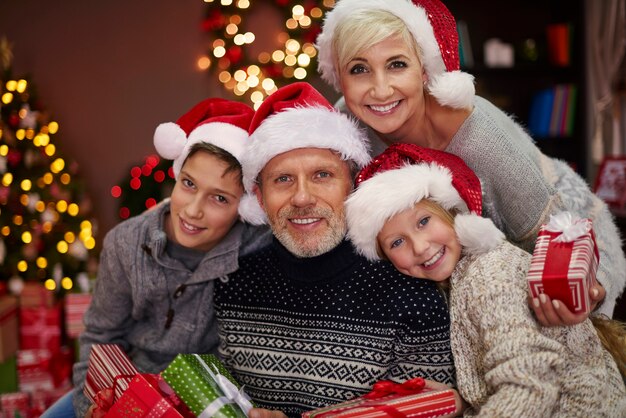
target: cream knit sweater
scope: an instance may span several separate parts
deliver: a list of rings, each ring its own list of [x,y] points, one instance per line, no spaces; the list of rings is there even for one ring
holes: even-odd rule
[[[544,328],[537,324],[527,302],[528,291],[525,278],[531,255],[510,243],[506,242],[487,254],[463,257],[452,275],[450,295],[451,341],[457,374],[457,381],[460,393],[471,406],[464,417],[609,417],[613,418],[626,417],[626,389],[612,357],[602,348],[594,328],[589,320],[576,326]]]

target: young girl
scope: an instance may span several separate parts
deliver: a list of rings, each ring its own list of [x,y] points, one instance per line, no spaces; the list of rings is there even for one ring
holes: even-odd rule
[[[180,353],[216,353],[218,344],[217,327],[213,303],[214,281],[237,270],[239,256],[262,246],[270,237],[268,228],[253,227],[239,221],[238,207],[243,194],[241,165],[238,161],[248,137],[247,130],[254,112],[248,105],[221,99],[208,99],[199,103],[174,123],[160,124],[154,135],[155,148],[165,158],[172,159],[176,182],[169,200],[138,216],[124,221],[107,233],[104,240],[92,302],[84,318],[86,328],[80,339],[80,361],[74,365],[74,383],[73,400],[75,415],[83,417],[91,404],[83,393],[90,349],[93,344],[120,344],[140,372],[159,373]],[[47,416],[73,416],[71,405],[72,395],[68,395],[46,412]]]
[[[410,144],[393,144],[357,175],[357,188],[346,203],[350,238],[360,253],[372,260],[387,258],[402,272],[413,277],[449,283],[449,296],[451,323],[451,340],[460,395],[471,405],[464,416],[531,417],[626,416],[626,388],[615,362],[610,353],[604,349],[590,320],[571,327],[542,327],[537,324],[527,303],[528,291],[526,281],[531,255],[506,241],[503,235],[488,218],[481,218],[482,202],[480,181],[461,159],[451,154]]]

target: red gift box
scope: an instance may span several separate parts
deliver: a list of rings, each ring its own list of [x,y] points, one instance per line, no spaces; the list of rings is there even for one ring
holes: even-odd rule
[[[0,363],[4,362],[16,354],[18,347],[18,315],[17,300],[14,296],[0,296]]]
[[[23,417],[28,417],[30,409],[30,397],[29,393],[21,392],[15,392],[17,393],[0,394],[0,414],[3,413],[5,417],[14,417],[17,412]]]
[[[590,312],[589,288],[595,283],[599,257],[591,220],[576,218],[566,211],[557,215],[551,216],[550,223],[541,226],[531,261],[531,265],[527,277],[531,295],[535,297],[542,293],[562,302],[574,313]]]
[[[65,315],[66,335],[71,338],[76,338],[83,332],[85,327],[83,321],[83,317],[91,302],[92,298],[91,294],[85,293],[87,294],[67,294],[65,302]]]
[[[63,393],[71,388],[71,374],[73,362],[73,355],[71,351],[68,347],[62,347],[56,351],[41,349],[19,350],[17,357],[17,371],[20,391],[33,393],[33,394],[45,392],[47,396],[53,397],[60,393]]]
[[[19,295],[20,299],[20,306],[24,308],[51,307],[55,306],[55,294],[53,291],[49,290],[41,283],[25,282],[22,290]]]
[[[128,388],[124,393],[113,405],[105,417],[109,418],[120,417],[151,418],[163,417],[164,418],[193,418],[195,416],[177,396],[172,389],[159,375],[147,374],[137,374],[130,383]]]
[[[20,321],[20,349],[49,349],[53,351],[59,350],[61,346],[61,321],[62,311],[61,302],[53,307],[48,307],[28,308],[20,307],[19,311]]]
[[[351,418],[361,417],[368,418],[406,417],[433,418],[456,412],[455,394],[453,390],[431,390],[424,388],[424,380],[420,378],[415,378],[401,384],[394,383],[390,381],[382,381],[375,384],[373,391],[368,394],[353,400],[303,413],[302,418],[328,418],[332,417]]]
[[[115,344],[95,344],[91,348],[88,365],[88,369],[85,381],[84,393],[93,403],[97,403],[98,393],[103,390],[111,388],[114,392],[114,401],[120,398],[128,386],[131,380],[139,373],[128,357],[119,345]]]

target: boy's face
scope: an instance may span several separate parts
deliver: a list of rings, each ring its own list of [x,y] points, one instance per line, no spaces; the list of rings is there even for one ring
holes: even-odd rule
[[[344,238],[347,226],[345,217],[344,202],[352,187],[352,182],[349,164],[341,159],[338,155],[328,149],[304,148],[286,152],[271,159],[265,166],[259,176],[261,182],[256,191],[258,199],[268,216],[270,225],[275,236],[289,251],[299,257],[312,257],[326,253],[336,247]]]
[[[401,273],[418,278],[423,278],[435,281],[443,281],[449,278],[461,257],[461,246],[457,239],[454,228],[447,222],[418,202],[414,207],[399,213],[388,220],[377,236],[379,246],[387,257]]]
[[[227,234],[238,218],[238,205],[243,193],[243,188],[237,172],[224,173],[227,167],[227,163],[204,151],[198,151],[187,159],[181,170],[171,195],[171,213],[166,225],[166,231],[169,238],[180,245],[190,248],[203,251],[209,251]]]

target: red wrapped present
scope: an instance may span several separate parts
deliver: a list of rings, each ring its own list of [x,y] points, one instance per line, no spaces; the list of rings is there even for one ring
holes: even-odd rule
[[[31,406],[30,401],[30,394],[23,392],[15,392],[17,393],[0,394],[0,411],[5,414],[5,417],[15,417],[17,412],[23,417],[28,417]]]
[[[87,293],[81,294],[72,294],[74,293],[66,295],[65,306],[65,315],[66,335],[71,338],[76,338],[83,332],[84,328],[83,317],[90,304],[92,299],[92,295]]]
[[[25,282],[22,290],[19,295],[20,301],[20,308],[54,307],[56,300],[55,295],[53,291],[49,290],[40,282]]]
[[[430,390],[425,388],[425,381],[421,378],[415,378],[400,384],[389,381],[381,381],[376,383],[370,393],[353,400],[303,413],[302,418],[328,418],[332,417],[351,418],[359,417],[368,418],[407,417],[432,418],[454,413],[456,409],[454,390]]]
[[[17,357],[17,369],[19,388],[21,392],[40,393],[45,392],[51,396],[57,393],[62,393],[71,387],[71,374],[73,362],[73,355],[71,351],[68,347],[62,347],[58,350],[54,351],[43,349],[19,350]]]
[[[52,307],[48,307],[28,308],[20,307],[19,313],[20,319],[20,349],[49,349],[53,351],[59,350],[61,346],[61,325],[62,307],[60,302]]]
[[[159,417],[168,418],[194,418],[195,416],[188,408],[178,397],[170,386],[159,375],[147,374],[137,374],[130,383],[128,388],[120,398],[112,406],[105,417],[110,418],[118,417],[155,418]]]
[[[18,347],[18,306],[17,299],[12,296],[4,295],[0,297],[0,363],[4,362],[16,354]]]
[[[113,401],[119,399],[127,388],[131,380],[139,373],[128,357],[119,345],[115,344],[96,344],[91,347],[88,364],[88,369],[85,381],[84,393],[93,403],[97,403],[98,399],[98,393],[102,391],[112,390],[114,395]]]
[[[527,277],[531,295],[536,298],[542,292],[551,298],[563,302],[572,312],[577,313],[589,312],[590,306],[589,289],[595,283],[599,257],[591,220],[578,218],[567,212],[563,212],[556,215],[552,215],[549,222],[541,227],[531,261],[531,265]]]

